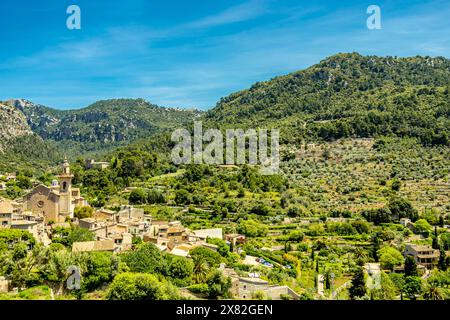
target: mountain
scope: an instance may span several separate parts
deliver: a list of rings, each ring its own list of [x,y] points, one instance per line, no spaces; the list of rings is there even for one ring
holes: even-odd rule
[[[328,141],[346,137],[375,137],[387,135],[416,138],[425,145],[450,145],[450,60],[442,57],[412,57],[406,58],[365,56],[355,53],[342,53],[330,57],[308,68],[253,85],[248,89],[234,93],[220,100],[214,108],[207,112],[160,107],[141,99],[116,99],[99,101],[85,108],[76,110],[57,110],[21,99],[11,100],[0,105],[0,151],[7,149],[14,159],[43,159],[49,161],[63,153],[73,156],[88,156],[110,152],[116,148],[132,144],[145,146],[145,149],[167,149],[170,145],[170,133],[174,128],[191,126],[194,119],[203,120],[206,127],[224,128],[253,127],[280,128],[282,143],[291,143],[308,140],[323,140]]]
[[[202,113],[199,111],[160,107],[152,104],[142,99],[116,99],[99,101],[85,108],[76,110],[57,110],[21,99],[9,100],[9,103],[24,114],[31,130],[44,139],[54,141],[65,148],[70,154],[78,154],[82,152],[100,151],[127,144],[136,140],[179,127],[192,121]]]
[[[32,165],[39,169],[43,169],[47,166],[52,163],[54,159],[58,157],[58,152],[55,146],[50,142],[45,141],[38,135],[34,133],[30,127],[24,114],[18,109],[8,104],[0,103],[0,172],[13,171],[28,168]]]
[[[210,126],[214,125],[222,127],[268,127],[281,128],[282,138],[287,142],[312,139],[332,140],[349,136],[369,137],[384,135],[411,136],[416,137],[425,144],[449,144],[450,130],[450,60],[440,57],[435,58],[418,56],[408,58],[365,56],[355,53],[345,53],[332,56],[309,68],[263,82],[258,82],[246,90],[234,93],[220,100],[216,106],[205,114],[205,119]]]
[[[7,149],[9,144],[15,139],[24,136],[33,134],[33,132],[29,126],[24,115],[18,110],[11,106],[0,103],[0,153],[4,153]]]

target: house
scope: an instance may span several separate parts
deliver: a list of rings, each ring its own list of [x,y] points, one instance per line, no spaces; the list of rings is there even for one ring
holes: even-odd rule
[[[96,161],[93,159],[86,159],[85,162],[86,169],[94,169],[103,170],[109,167],[110,164],[107,162],[100,162]]]
[[[7,173],[6,176],[5,180],[6,179],[8,181],[12,180],[16,180],[16,173]]]
[[[97,220],[116,221],[116,218],[117,212],[111,210],[105,209],[101,209],[94,212],[93,217],[94,218]]]
[[[104,224],[102,223],[97,221],[96,219],[92,218],[83,218],[78,221],[79,227],[82,228],[90,230],[93,230],[98,228],[102,226]]]
[[[178,256],[186,257],[189,255],[189,251],[194,248],[193,247],[192,245],[184,244],[176,246],[170,251],[170,255],[171,254]]]
[[[122,206],[118,213],[118,215],[121,222],[124,219],[134,219],[139,221],[143,221],[144,219],[144,209],[139,208],[135,208],[131,206]]]
[[[114,241],[116,247],[116,251],[120,252],[125,251],[131,250],[132,248],[132,235],[129,233],[124,232],[126,233],[110,233],[106,236],[110,239]]]
[[[229,277],[231,280],[232,286],[230,290],[233,295],[234,296],[240,299],[252,299],[255,293],[259,292],[263,292],[265,296],[269,299],[274,300],[278,300],[282,299],[282,296],[290,296],[294,300],[299,300],[299,295],[289,287],[287,286],[269,285],[268,281],[261,279],[257,277],[242,277],[238,276],[234,270],[230,268],[225,268],[222,264],[220,268],[223,271],[224,275]]]
[[[39,237],[38,223],[37,221],[17,220],[13,220],[12,219],[10,228],[13,229],[22,230],[27,231],[32,234],[35,239],[38,239]]]
[[[439,258],[439,250],[433,249],[428,246],[418,245],[406,244],[404,254],[404,256],[412,256],[416,262],[418,264],[422,265],[428,269],[432,269],[437,262]]]
[[[411,223],[412,225],[412,221],[410,219],[406,218],[401,218],[400,220],[400,224],[405,227],[408,227]]]
[[[0,199],[0,227],[10,227],[14,208],[12,205],[11,201],[7,200]]]
[[[12,217],[12,213],[1,213],[1,210],[0,212],[0,228],[10,228],[11,224]]]
[[[5,277],[1,276],[0,277],[0,294],[2,293],[6,293],[8,292],[11,285],[11,281],[6,279]]]
[[[115,252],[116,250],[116,246],[113,240],[109,239],[105,240],[93,241],[78,242],[74,242],[72,248],[72,252]]]
[[[225,236],[225,240],[234,246],[235,246],[238,244],[244,244],[246,239],[247,238],[243,235],[239,234],[226,234]]]
[[[153,221],[151,226],[145,236],[148,241],[155,242],[152,238],[156,237],[165,239],[169,242],[176,244],[186,242],[188,241],[188,234],[186,230],[179,221],[168,222],[166,221]]]

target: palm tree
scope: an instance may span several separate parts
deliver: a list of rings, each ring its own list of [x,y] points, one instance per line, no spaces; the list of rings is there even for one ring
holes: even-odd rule
[[[366,261],[368,256],[366,250],[360,247],[356,247],[354,250],[355,259],[358,260],[365,262]]]
[[[193,279],[195,283],[202,283],[206,282],[207,275],[209,271],[209,267],[205,260],[205,258],[201,256],[197,255],[196,255],[192,257],[194,265],[193,272]]]
[[[437,286],[436,284],[432,283],[433,284],[428,284],[424,290],[423,297],[427,300],[444,300],[445,298],[445,294],[442,289]]]

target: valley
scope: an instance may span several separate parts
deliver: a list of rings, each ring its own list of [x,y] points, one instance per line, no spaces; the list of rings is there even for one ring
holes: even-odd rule
[[[0,228],[0,273],[16,290],[0,294],[0,299],[49,298],[49,291],[55,292],[57,299],[181,299],[392,300],[441,300],[450,298],[450,61],[444,58],[416,57],[406,58],[366,56],[350,53],[332,56],[304,70],[263,82],[223,98],[207,112],[159,107],[141,99],[119,99],[100,101],[84,109],[64,111],[49,108],[21,99],[2,102],[0,110],[0,215],[18,215],[25,220],[30,207],[34,222],[42,227],[38,239],[13,228]],[[280,129],[280,172],[262,176],[257,165],[174,164],[169,157],[174,144],[169,137],[176,128],[194,132],[194,121],[202,121],[205,128]],[[73,208],[50,217],[45,202],[34,201],[29,195],[46,193],[38,190],[59,190],[55,193],[63,200],[67,190],[64,181],[72,188]],[[79,265],[84,279],[81,288],[74,290],[64,288],[67,267],[72,264]],[[110,240],[111,249],[94,249]],[[95,243],[79,252],[88,243]]]

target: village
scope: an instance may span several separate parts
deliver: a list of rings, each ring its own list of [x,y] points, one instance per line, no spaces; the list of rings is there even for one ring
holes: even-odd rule
[[[14,201],[0,198],[0,227],[26,231],[30,233],[37,241],[45,246],[49,246],[55,236],[54,230],[61,228],[69,228],[73,226],[88,230],[95,235],[95,240],[89,241],[74,242],[72,246],[72,252],[109,252],[117,254],[132,250],[135,238],[144,243],[152,243],[162,252],[181,257],[190,258],[189,252],[196,247],[203,247],[217,252],[218,246],[207,242],[207,239],[218,239],[223,240],[240,254],[241,248],[237,246],[245,243],[246,239],[244,235],[235,233],[224,234],[222,228],[191,230],[185,227],[178,221],[157,220],[150,215],[144,213],[144,209],[125,204],[117,211],[101,208],[93,211],[92,217],[84,218],[77,218],[74,214],[76,208],[91,207],[80,193],[80,189],[72,186],[72,176],[69,163],[66,158],[61,166],[61,174],[52,183],[49,187],[42,184],[36,186],[20,200]],[[231,279],[232,287],[230,291],[235,298],[246,299],[252,298],[256,292],[263,292],[271,299],[279,299],[284,296],[288,296],[292,299],[298,299],[299,295],[288,286],[270,285],[268,281],[261,279],[258,273],[250,273],[246,276],[240,276],[231,268],[222,263],[219,268],[223,274]],[[250,265],[260,265],[269,268],[274,266],[261,258],[246,256],[242,263]],[[86,168],[104,169],[108,166],[108,162],[96,162],[92,160],[86,160]],[[7,292],[10,288],[8,280],[0,277],[0,292]],[[15,179],[14,174],[8,174],[8,179]],[[191,296],[185,289],[186,296]]]

